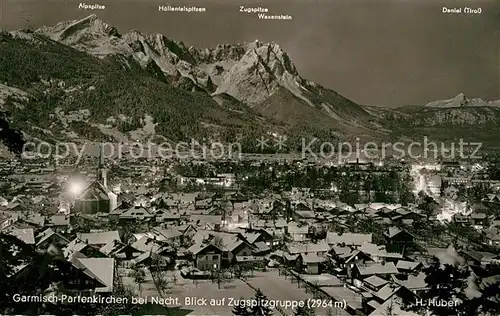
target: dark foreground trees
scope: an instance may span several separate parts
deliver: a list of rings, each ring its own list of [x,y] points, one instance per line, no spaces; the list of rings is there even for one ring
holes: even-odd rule
[[[436,259],[429,267],[424,270],[427,276],[425,280],[428,285],[429,289],[421,294],[421,298],[423,302],[433,301],[438,302],[444,301],[449,302],[456,302],[456,305],[436,306],[440,304],[410,304],[404,307],[407,310],[420,313],[428,311],[433,315],[455,315],[459,316],[476,315],[500,315],[500,280],[494,276],[498,274],[498,266],[490,266],[485,268],[481,268],[485,275],[482,278],[472,274],[470,266],[457,264],[444,264]]]
[[[16,302],[18,296],[60,295],[68,291],[63,287],[67,280],[71,278],[71,263],[60,257],[57,251],[43,252],[37,252],[31,246],[27,245],[16,237],[9,235],[0,232],[0,314],[7,315],[59,315],[63,316],[72,315],[104,315],[109,316],[133,314],[137,309],[138,305],[131,303],[132,291],[119,282],[115,283],[112,295],[116,297],[125,298],[121,304],[60,304],[44,303],[36,301],[30,302]]]
[[[259,288],[257,290],[253,298],[245,300],[241,297],[240,302],[248,302],[248,304],[244,304],[242,303],[234,307],[232,313],[236,316],[272,316],[274,313],[272,309],[266,304],[260,304],[269,300],[268,299]],[[257,304],[252,304],[252,302],[257,302]]]
[[[294,313],[294,316],[314,316],[316,315],[314,309],[310,308],[305,305],[297,307]]]

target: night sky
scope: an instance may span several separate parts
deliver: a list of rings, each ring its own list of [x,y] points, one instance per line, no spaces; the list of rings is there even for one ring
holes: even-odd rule
[[[59,21],[76,19],[95,13],[106,22],[118,28],[121,33],[134,29],[147,33],[162,33],[168,37],[185,42],[189,46],[213,47],[220,43],[237,43],[258,40],[278,43],[288,52],[302,76],[334,90],[358,103],[394,107],[404,105],[424,104],[433,100],[450,98],[462,92],[469,98],[480,97],[486,100],[500,99],[499,77],[500,73],[500,1],[366,0],[333,0],[299,1],[283,0],[249,1],[227,0],[222,1],[204,0],[170,2],[153,0],[88,1],[87,4],[99,3],[107,6],[105,11],[82,11],[77,9],[78,0],[0,0],[1,6],[0,28],[10,30],[26,27],[36,28],[42,25],[52,25]],[[288,14],[293,16],[293,21],[262,21],[255,16],[238,12],[240,5],[268,7],[271,14]],[[207,13],[157,12],[158,4],[203,6],[207,8]],[[442,6],[482,8],[481,15],[442,14]]]

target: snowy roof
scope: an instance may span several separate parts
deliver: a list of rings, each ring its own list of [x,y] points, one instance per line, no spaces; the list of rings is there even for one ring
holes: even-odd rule
[[[347,233],[343,233],[341,234],[333,232],[328,232],[327,235],[326,239],[328,243],[328,244],[332,244],[336,245],[345,243],[347,245],[360,245],[366,242],[371,243],[372,241],[372,234]]]
[[[378,288],[378,287],[386,285],[389,282],[375,275],[373,275],[363,280],[363,282],[365,282]]]
[[[114,240],[121,241],[120,236],[118,231],[105,231],[107,232],[103,232],[81,233],[77,233],[77,238],[91,245],[102,245],[110,243],[108,242],[113,242]]]
[[[31,245],[35,244],[35,241],[34,230],[31,228],[27,229],[13,229],[8,233],[11,235],[16,237],[20,240],[29,245]]]
[[[366,275],[387,274],[398,274],[399,272],[396,267],[392,262],[387,262],[389,263],[371,263],[363,265],[359,264],[357,266],[361,275]]]
[[[96,288],[96,292],[113,292],[114,277],[115,265],[115,260],[112,258],[77,258],[74,263],[75,265],[85,269],[93,275],[101,283],[106,286],[101,288]],[[77,265],[79,261],[80,265]]]

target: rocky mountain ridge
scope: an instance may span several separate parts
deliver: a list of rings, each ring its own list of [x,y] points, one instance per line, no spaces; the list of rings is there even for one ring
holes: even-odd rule
[[[187,47],[183,42],[171,39],[161,34],[145,34],[134,30],[123,34],[94,15],[79,20],[59,23],[50,27],[45,26],[35,31],[24,30],[0,33],[0,87],[0,104],[14,114],[19,127],[40,131],[48,131],[62,125],[73,130],[62,130],[59,134],[89,138],[102,137],[103,131],[120,131],[135,139],[138,130],[145,131],[145,116],[155,119],[149,125],[157,128],[153,133],[174,140],[196,137],[233,137],[248,134],[255,139],[257,135],[304,134],[336,139],[361,137],[372,141],[388,137],[406,139],[424,134],[429,136],[456,137],[458,128],[467,135],[474,135],[470,129],[490,131],[493,136],[500,127],[500,108],[497,101],[487,102],[480,99],[467,99],[462,93],[451,99],[432,102],[426,105],[393,109],[359,105],[334,91],[302,77],[289,56],[278,44],[257,41],[233,45],[225,44],[210,48]],[[81,110],[90,114],[79,120]],[[39,112],[37,118],[30,114]],[[449,136],[446,130],[454,130]]]
[[[318,115],[325,115],[337,123],[364,121],[371,119],[370,115],[360,106],[335,92],[302,78],[287,53],[277,43],[263,43],[258,41],[233,45],[220,45],[212,49],[191,47],[186,47],[184,43],[170,39],[161,34],[149,35],[134,30],[122,35],[114,28],[102,21],[94,14],[83,19],[70,22],[62,22],[53,27],[42,27],[35,32],[56,41],[101,58],[112,55],[131,56],[145,68],[152,63],[164,73],[191,90],[203,90],[214,96],[226,94],[241,102],[257,109],[274,95],[286,91],[291,93],[303,107],[314,107]],[[277,120],[287,122],[288,117],[274,116]]]
[[[447,108],[470,107],[485,107],[489,106],[494,107],[500,107],[500,100],[490,101],[486,101],[480,98],[476,98],[468,99],[462,92],[456,96],[452,98],[444,100],[439,100],[431,102],[425,105],[425,107],[430,108]]]

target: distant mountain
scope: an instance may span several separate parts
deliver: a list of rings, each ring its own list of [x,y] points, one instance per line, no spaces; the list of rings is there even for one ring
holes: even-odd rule
[[[453,108],[462,107],[493,106],[500,107],[500,100],[494,101],[484,101],[483,99],[479,98],[470,99],[466,98],[464,94],[461,93],[453,98],[445,100],[440,100],[431,102],[425,105],[425,107],[436,108]]]
[[[389,113],[384,113],[383,117],[384,125],[390,129],[393,134],[404,135],[415,138],[425,136],[446,142],[462,139],[473,142],[481,142],[488,144],[487,149],[494,151],[499,150],[498,141],[500,134],[500,101],[485,101],[479,98],[473,99],[467,99],[464,94],[460,94],[451,99],[434,101],[422,106],[406,106],[395,109]]]

